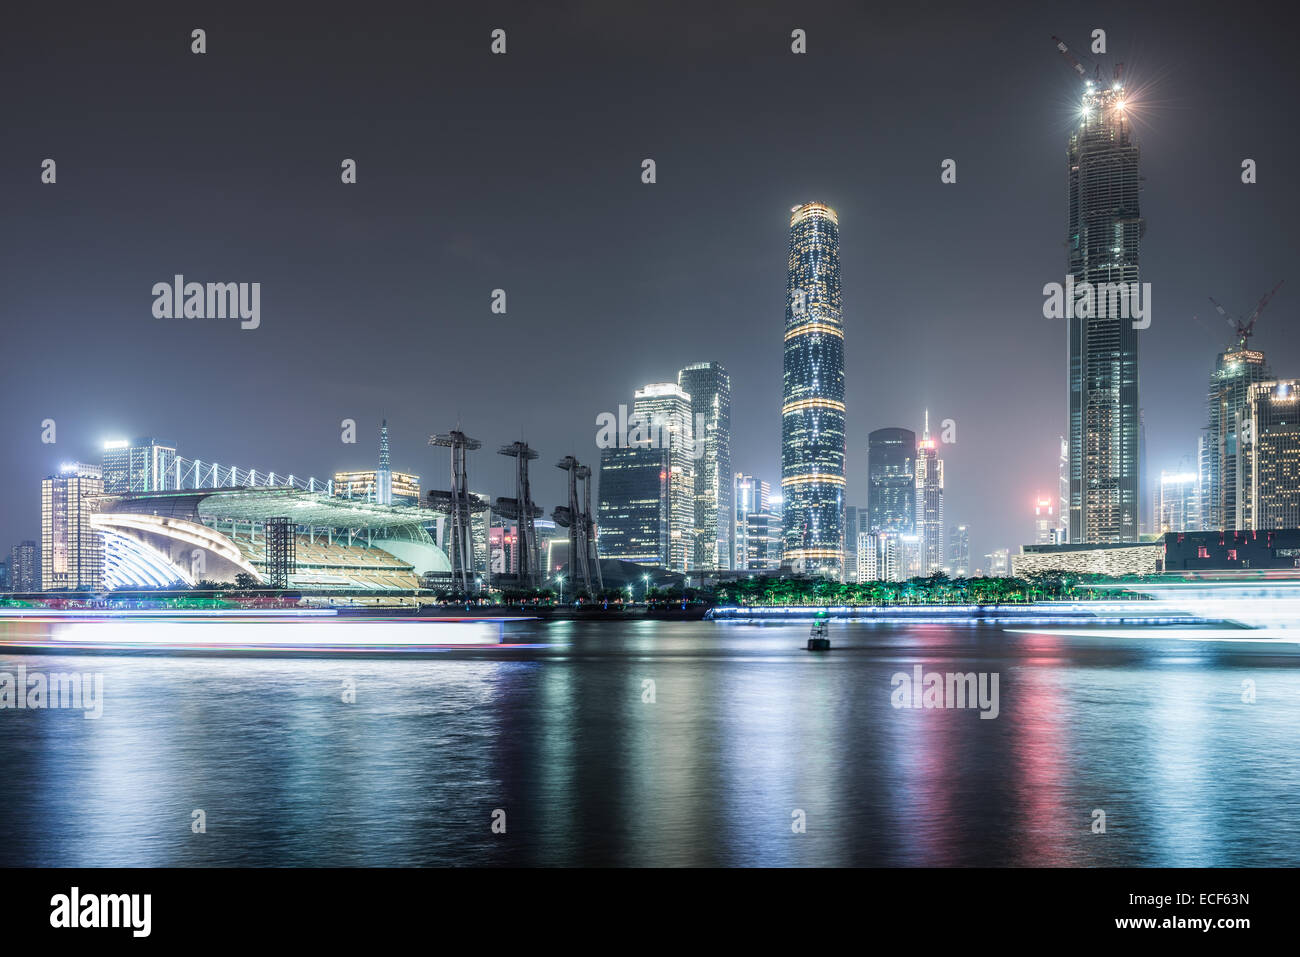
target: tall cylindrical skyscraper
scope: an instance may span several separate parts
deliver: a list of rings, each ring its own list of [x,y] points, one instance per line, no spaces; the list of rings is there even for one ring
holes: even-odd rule
[[[784,346],[784,398],[782,412],[782,492],[784,499],[784,561],[797,570],[840,579],[844,539],[845,447],[844,367],[838,220],[835,210],[816,201],[792,208]]]

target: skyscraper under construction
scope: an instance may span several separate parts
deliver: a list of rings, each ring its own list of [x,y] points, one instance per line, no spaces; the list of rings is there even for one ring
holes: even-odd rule
[[[1119,316],[1109,309],[1105,315],[1068,318],[1069,394],[1069,540],[1082,543],[1130,542],[1139,540],[1140,482],[1138,374],[1138,334],[1126,308]],[[1109,85],[1098,79],[1084,81],[1080,114],[1068,144],[1068,271],[1076,285],[1129,284],[1126,289],[1136,290],[1139,277],[1139,246],[1144,227],[1139,204],[1139,148],[1133,140],[1125,89],[1118,80]]]

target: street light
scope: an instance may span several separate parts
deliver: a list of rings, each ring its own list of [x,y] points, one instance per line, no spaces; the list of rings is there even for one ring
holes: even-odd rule
[[[564,602],[564,576],[556,574],[555,579],[559,584],[560,588],[560,601],[562,605]]]
[[[643,601],[648,602],[648,592],[650,576],[648,574],[643,576],[644,589],[643,590]]]

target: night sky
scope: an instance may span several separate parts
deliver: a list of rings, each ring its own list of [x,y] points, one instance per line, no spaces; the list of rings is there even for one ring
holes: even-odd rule
[[[124,7],[10,4],[0,14],[3,138],[0,154],[0,309],[4,330],[0,550],[39,533],[39,479],[70,459],[98,462],[102,439],[156,434],[190,457],[327,478],[337,469],[374,467],[379,417],[390,420],[393,468],[420,473],[424,487],[446,488],[447,452],[426,447],[427,435],[460,426],[485,444],[470,466],[475,489],[511,495],[511,462],[493,450],[521,436],[541,451],[533,491],[548,513],[562,495],[562,455],[597,463],[595,418],[692,361],[720,360],[733,374],[733,466],[779,485],[782,346],[789,207],[818,199],[839,211],[846,339],[849,504],[865,505],[868,431],[955,419],[958,442],[944,447],[947,521],[970,523],[973,566],[991,549],[1031,541],[1034,492],[1056,493],[1057,438],[1066,429],[1066,337],[1062,322],[1042,318],[1042,284],[1064,280],[1067,134],[1077,115],[1079,86],[1048,38],[1056,33],[1084,54],[1094,27],[1107,30],[1106,68],[1124,62],[1144,173],[1142,279],[1153,284],[1153,325],[1141,335],[1141,393],[1152,469],[1190,464],[1203,420],[1208,373],[1231,335],[1206,295],[1241,313],[1285,277],[1253,340],[1278,375],[1300,375],[1293,235],[1300,216],[1297,52],[1276,11],[1247,4],[957,4],[581,2],[465,5],[371,3],[268,14],[264,4],[131,4]],[[150,287],[179,273],[194,281],[261,282],[261,328],[244,332],[234,320],[155,320]],[[507,55],[488,53],[492,28],[507,29]],[[807,30],[808,54],[790,53],[791,29]],[[343,418],[358,421],[358,444],[339,442]],[[1239,182],[1244,157],[1258,161],[1258,184]],[[340,183],[342,159],[358,161],[358,184]],[[207,30],[207,54],[189,53],[193,28]],[[489,311],[492,289],[507,290],[507,315]],[[957,184],[940,183],[941,160],[957,160]],[[39,182],[44,158],[57,160],[57,185]],[[641,160],[656,159],[658,183],[641,184]],[[41,420],[57,421],[57,445],[41,444]]]

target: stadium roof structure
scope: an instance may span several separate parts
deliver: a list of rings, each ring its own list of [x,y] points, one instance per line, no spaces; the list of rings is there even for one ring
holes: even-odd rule
[[[366,530],[394,529],[431,523],[438,517],[431,510],[414,506],[387,505],[325,496],[320,493],[282,487],[245,488],[145,493],[105,497],[102,501],[103,511],[151,514],[202,522],[263,521],[273,517],[288,517],[299,525],[327,528]]]

